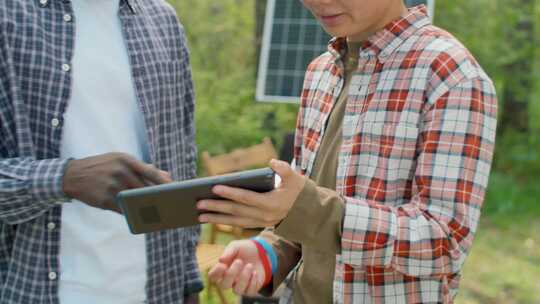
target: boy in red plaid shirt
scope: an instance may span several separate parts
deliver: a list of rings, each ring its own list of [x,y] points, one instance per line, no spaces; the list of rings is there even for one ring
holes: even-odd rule
[[[257,239],[233,242],[228,246],[219,263],[210,271],[210,278],[224,288],[232,287],[237,294],[270,293],[284,281],[287,285],[280,302],[312,303],[452,303],[457,293],[461,270],[474,238],[488,181],[495,139],[497,109],[494,85],[474,58],[453,36],[431,24],[424,6],[407,9],[402,0],[304,0],[304,4],[334,38],[330,43],[328,51],[310,63],[306,74],[296,131],[293,167],[279,161],[272,161],[271,166],[282,178],[282,184],[272,192],[262,194],[220,186],[213,191],[226,199],[199,201],[199,209],[220,213],[201,215],[200,221],[250,227],[268,227]]]

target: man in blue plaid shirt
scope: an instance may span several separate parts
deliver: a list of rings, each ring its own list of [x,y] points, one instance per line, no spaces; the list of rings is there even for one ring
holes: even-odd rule
[[[159,232],[140,236],[131,235],[114,202],[115,194],[122,190],[195,177],[196,148],[194,142],[194,98],[188,52],[183,28],[178,22],[174,9],[161,0],[1,0],[0,8],[0,303],[56,303],[69,304],[188,303],[197,302],[202,285],[196,262],[195,253],[200,227]]]

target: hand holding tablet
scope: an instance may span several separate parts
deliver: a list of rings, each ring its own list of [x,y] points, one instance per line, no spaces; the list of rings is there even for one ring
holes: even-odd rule
[[[212,188],[217,185],[224,185],[232,187],[241,188],[261,193],[270,191],[274,189],[276,176],[273,170],[269,168],[265,168],[212,177],[201,178],[161,185],[121,191],[118,195],[116,201],[125,216],[132,233],[137,234],[190,226],[199,224],[198,218],[199,214],[196,205],[197,201],[205,199],[217,199],[221,198],[212,192]]]

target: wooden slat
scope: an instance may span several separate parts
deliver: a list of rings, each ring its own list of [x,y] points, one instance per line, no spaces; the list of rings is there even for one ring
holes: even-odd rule
[[[224,252],[225,246],[216,244],[199,244],[197,248],[196,254],[199,268],[201,272],[205,272],[211,269],[218,262],[219,258]]]
[[[266,137],[261,144],[256,145],[246,148],[237,149],[227,154],[215,156],[211,157],[208,152],[204,152],[202,156],[203,162],[208,175],[218,175],[258,167],[267,166],[268,162],[273,158],[277,158],[277,153],[270,139]]]

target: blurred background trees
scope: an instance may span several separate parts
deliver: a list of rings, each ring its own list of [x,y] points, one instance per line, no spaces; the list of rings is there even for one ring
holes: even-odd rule
[[[256,37],[257,25],[255,16],[256,0],[222,0],[218,1],[204,0],[177,0],[170,2],[177,8],[179,17],[185,26],[191,51],[197,99],[196,117],[197,121],[197,142],[201,151],[208,150],[211,154],[224,153],[234,148],[259,143],[264,136],[272,138],[279,147],[283,134],[294,129],[298,105],[268,104],[255,103],[255,92],[258,48],[260,38]]]
[[[540,2],[536,0],[478,0],[472,1],[456,0],[454,1],[438,1],[436,17],[436,24],[452,32],[468,47],[495,82],[499,98],[499,117],[498,142],[495,163],[496,169],[524,176],[540,176],[540,71]]]

